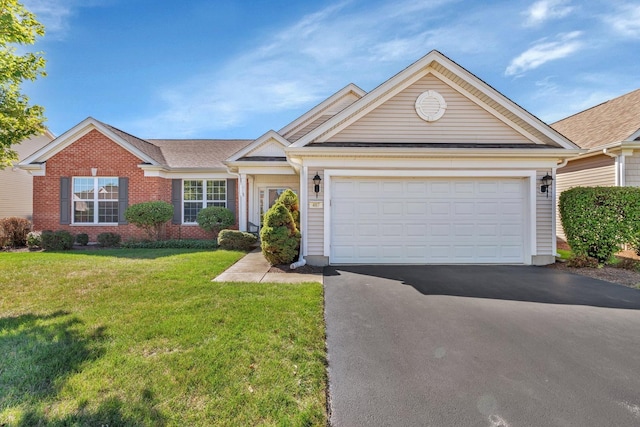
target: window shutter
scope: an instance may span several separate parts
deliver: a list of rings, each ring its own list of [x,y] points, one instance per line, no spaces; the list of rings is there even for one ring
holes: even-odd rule
[[[60,177],[60,224],[67,225],[71,223],[71,177]]]
[[[172,189],[171,202],[173,206],[173,213],[172,224],[180,224],[182,221],[182,214],[181,210],[182,200],[182,179],[172,179]]]
[[[128,223],[125,218],[124,213],[128,206],[128,183],[129,179],[126,177],[119,177],[118,184],[118,224],[123,225]]]
[[[236,224],[238,217],[236,207],[236,199],[237,187],[238,179],[227,179],[226,200],[226,207],[233,213],[236,218]]]

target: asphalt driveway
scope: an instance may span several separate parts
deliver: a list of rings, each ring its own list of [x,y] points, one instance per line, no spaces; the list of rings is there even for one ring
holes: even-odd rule
[[[564,272],[538,267],[510,266],[359,266],[325,268],[325,288],[331,422],[335,426],[640,426],[640,291]]]

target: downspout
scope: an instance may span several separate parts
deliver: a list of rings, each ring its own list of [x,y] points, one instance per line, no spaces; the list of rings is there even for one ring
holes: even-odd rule
[[[307,203],[307,168],[302,166],[302,163],[287,156],[287,161],[300,175],[300,202],[301,207],[304,200],[305,206]],[[304,213],[301,217],[301,237],[299,255],[298,261],[294,262],[289,266],[292,271],[307,264],[304,257],[305,253],[304,252],[305,246],[304,246],[306,235],[307,212],[305,207]]]
[[[624,171],[624,157],[618,154],[613,154],[608,152],[608,148],[604,148],[602,151],[604,155],[614,158],[615,162],[615,186],[622,186],[622,173],[620,173]],[[622,159],[622,165],[620,164]]]

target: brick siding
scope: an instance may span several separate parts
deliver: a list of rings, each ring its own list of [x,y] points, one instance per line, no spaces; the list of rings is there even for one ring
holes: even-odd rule
[[[112,226],[88,225],[60,225],[60,177],[91,177],[91,168],[97,168],[97,177],[127,177],[129,181],[128,205],[155,200],[161,200],[171,203],[171,180],[158,177],[145,177],[143,172],[138,166],[141,160],[97,130],[92,130],[47,160],[46,165],[46,176],[34,176],[33,199],[33,224],[35,230],[67,230],[73,234],[88,233],[90,242],[96,242],[98,233],[111,232],[120,234],[123,240],[131,238],[146,238],[145,232],[131,224]],[[166,237],[172,239],[186,238],[207,239],[212,237],[196,225],[176,225],[168,223],[166,227]]]

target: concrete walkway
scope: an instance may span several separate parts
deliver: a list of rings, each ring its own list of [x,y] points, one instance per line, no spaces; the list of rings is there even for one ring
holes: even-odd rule
[[[213,280],[215,282],[245,282],[268,283],[292,283],[315,282],[323,283],[323,273],[269,273],[270,265],[266,260],[259,249],[256,249],[249,253]]]

